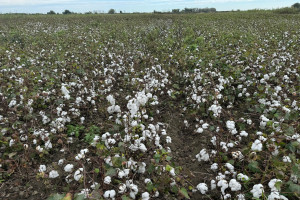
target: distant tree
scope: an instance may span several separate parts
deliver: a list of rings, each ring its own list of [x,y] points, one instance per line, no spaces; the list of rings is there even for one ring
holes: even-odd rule
[[[121,14],[124,12],[120,11],[120,15]]]
[[[61,14],[72,14],[72,12],[68,10],[66,10]]]
[[[216,12],[216,9],[214,8],[185,8],[185,9],[181,11],[184,13],[203,13]]]
[[[300,9],[300,3],[296,3],[292,5],[293,8]]]
[[[115,14],[115,9],[110,9],[108,12],[108,14]]]
[[[51,11],[47,12],[47,14],[56,14],[52,9]]]
[[[179,13],[180,11],[180,9],[172,9],[172,13]]]
[[[156,14],[161,14],[162,12],[154,10],[153,13]]]

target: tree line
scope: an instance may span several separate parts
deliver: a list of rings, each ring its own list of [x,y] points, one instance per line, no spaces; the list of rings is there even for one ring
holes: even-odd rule
[[[154,10],[153,13],[171,13],[175,14],[184,13],[208,13],[217,12],[216,8],[185,8],[181,10],[179,9],[172,9],[172,11],[163,12]],[[275,12],[279,12],[278,13],[282,12],[283,14],[290,13],[295,13],[300,12],[300,3],[296,3],[289,7],[276,9]],[[76,13],[69,11],[71,10],[66,10],[61,13],[63,14],[74,14]],[[110,9],[107,13],[109,14],[113,14],[117,13],[115,9]],[[60,14],[58,13],[57,13],[52,10],[46,13],[49,14]],[[85,14],[92,14],[92,12],[88,12]],[[122,14],[122,11],[119,12]]]

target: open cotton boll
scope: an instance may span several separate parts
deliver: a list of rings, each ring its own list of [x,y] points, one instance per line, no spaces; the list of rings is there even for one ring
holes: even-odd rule
[[[127,191],[127,187],[126,184],[121,184],[118,188],[118,190],[119,188],[118,193],[122,194],[126,192]]]
[[[248,176],[241,173],[240,172],[237,176],[237,179],[243,181],[248,181],[249,179],[249,177]]]
[[[150,198],[150,196],[148,192],[144,192],[143,194],[142,192],[142,200],[149,200]]]
[[[82,176],[83,168],[79,168],[79,169],[75,171],[74,175],[74,179],[77,181],[79,181],[83,175]]]
[[[173,167],[170,171],[170,173],[172,176],[176,176],[175,169]]]
[[[39,172],[45,172],[46,170],[46,166],[44,165],[40,165],[39,168]]]
[[[199,127],[196,131],[198,133],[203,133],[204,129],[203,131],[203,128]]]
[[[211,139],[211,143],[215,146],[216,146],[216,140],[217,140],[216,136],[213,136]]]
[[[231,188],[231,191],[237,191],[241,190],[241,184],[240,183],[235,180],[237,179],[231,179],[229,183],[229,187]]]
[[[223,195],[225,195],[225,191],[228,187],[228,182],[226,180],[222,179],[223,180],[218,181],[217,186],[220,187],[221,187],[221,191]]]
[[[256,139],[252,145],[251,148],[252,151],[262,151],[262,148],[263,146],[260,140]]]
[[[47,149],[51,149],[52,148],[52,144],[50,140],[48,140],[45,144],[45,148]]]
[[[263,115],[260,116],[262,117],[260,117],[263,122],[267,122],[270,121],[268,118]]]
[[[61,90],[64,96],[65,97],[63,98],[70,99],[69,91],[67,89],[64,85],[62,85]]]
[[[206,194],[206,193],[208,190],[208,188],[206,184],[205,183],[201,183],[197,185],[197,189],[202,193],[200,194]]]
[[[288,163],[286,162],[291,163],[291,160],[289,156],[283,156],[283,162]]]
[[[64,167],[64,171],[67,172],[72,172],[74,165],[72,164],[68,164]]]
[[[10,107],[14,107],[17,103],[17,102],[14,98],[9,104],[8,106]]]
[[[203,129],[206,129],[210,126],[209,125],[208,123],[204,123],[202,126]]]
[[[146,146],[142,143],[140,143],[139,148],[139,150],[143,151],[141,152],[146,152],[147,150]]]
[[[131,191],[130,192],[130,197],[133,199],[135,199],[137,194],[138,194],[138,189],[137,185],[133,184],[130,184],[129,187]]]
[[[138,163],[138,167],[139,167],[137,172],[142,174],[146,172],[146,163],[142,162],[140,163]]]
[[[248,135],[249,134],[245,131],[241,131],[240,136],[247,137]]]
[[[127,177],[129,174],[130,170],[128,169],[123,169],[125,170],[120,170],[118,174],[118,177],[122,179],[123,177]]]
[[[232,174],[234,171],[234,166],[229,163],[226,163],[225,165],[229,170]]]
[[[211,180],[211,190],[214,190],[215,189],[217,185],[216,186],[216,181],[215,180]]]
[[[229,129],[235,129],[235,122],[233,121],[227,121],[226,123],[226,127]]]
[[[245,195],[243,194],[238,194],[236,197],[237,200],[246,200],[245,197]]]
[[[253,189],[249,192],[251,192],[254,198],[260,198],[261,197],[263,192],[264,192],[263,185],[261,184],[257,184],[253,186]]]
[[[95,182],[89,187],[92,187],[90,188],[94,190],[97,186],[98,185],[100,184],[96,182]]]
[[[107,101],[112,105],[115,105],[115,100],[113,96],[111,95],[110,95],[106,97]]]
[[[218,173],[218,176],[216,176],[216,180],[219,180],[217,181],[225,179],[226,177],[227,176],[221,173]]]
[[[103,196],[104,198],[108,199],[109,198],[114,199],[116,194],[115,190],[108,190],[107,192],[106,190]]]
[[[172,140],[170,136],[167,136],[166,139],[167,144],[168,143],[172,143]]]
[[[58,162],[58,165],[62,165],[64,163],[64,159],[60,159]]]
[[[111,177],[110,176],[106,176],[104,179],[104,183],[106,184],[110,184],[111,182]]]
[[[217,171],[218,168],[218,164],[217,163],[213,163],[211,166],[211,170],[216,171]]]
[[[121,113],[121,111],[120,106],[116,105],[111,105],[113,106],[109,106],[107,109],[107,111],[109,114],[116,113]]]
[[[268,200],[288,200],[288,198],[284,197],[286,196],[280,195],[278,191],[272,191],[270,195],[268,196]]]
[[[280,183],[283,182],[279,179],[272,179],[268,184],[269,188],[270,186],[271,191],[272,191],[276,192],[281,190],[279,190],[281,188],[277,189],[279,188],[276,188],[276,185],[275,187],[276,183]]]
[[[52,170],[51,172],[50,170],[49,177],[50,178],[55,178],[59,176],[58,172],[56,170]]]
[[[216,117],[220,116],[220,115],[222,111],[222,107],[217,105],[211,105],[209,109],[208,110],[213,112],[214,113],[213,116]]]
[[[83,189],[80,191],[81,192],[77,194],[82,195],[86,198],[90,197],[89,196],[90,190],[88,189]],[[65,199],[65,198],[64,197],[64,199]]]
[[[231,194],[226,194],[223,196],[224,200],[231,199]]]
[[[202,149],[199,154],[196,155],[196,159],[197,158],[199,162],[202,161],[208,161],[209,159],[209,155],[206,150],[207,149]]]

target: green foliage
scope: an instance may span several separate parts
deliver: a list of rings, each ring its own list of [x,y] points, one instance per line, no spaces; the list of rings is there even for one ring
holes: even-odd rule
[[[78,138],[84,130],[85,128],[84,126],[80,125],[75,125],[77,126],[71,125],[67,125],[67,132],[69,136],[76,135],[74,136]]]
[[[300,3],[296,3],[292,5],[293,8],[300,9]]]
[[[72,14],[72,12],[70,10],[66,10],[61,13],[65,15],[68,14]]]
[[[95,135],[99,135],[101,131],[102,130],[98,127],[94,125],[92,125],[92,126],[88,128],[87,132],[85,134],[84,138],[87,143],[89,143],[93,142],[93,140],[95,136]]]
[[[48,200],[61,200],[66,196],[62,194],[54,194],[52,195],[51,196],[46,199]]]
[[[190,198],[186,189],[185,188],[181,188],[179,191],[180,194],[187,199],[191,199]]]
[[[273,12],[277,14],[299,14],[300,12],[300,10],[298,8],[292,7],[287,7],[283,8],[275,9]]]
[[[51,15],[56,14],[52,9],[51,11],[47,12],[47,14]]]
[[[260,171],[259,165],[257,161],[251,161],[248,165],[249,170],[250,170],[255,173],[261,173],[261,169]]]
[[[115,14],[116,13],[115,9],[110,9],[108,12],[108,14]]]

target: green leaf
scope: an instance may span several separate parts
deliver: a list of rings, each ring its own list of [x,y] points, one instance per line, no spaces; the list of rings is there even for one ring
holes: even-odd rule
[[[152,164],[150,164],[147,170],[148,173],[150,174],[154,172],[155,170],[155,166]]]
[[[125,153],[125,144],[123,142],[119,142],[118,145],[120,152]]]
[[[173,157],[167,156],[166,159],[168,161],[170,161],[172,158]]]
[[[83,194],[77,194],[74,196],[74,200],[84,200],[85,198]]]
[[[297,176],[297,178],[300,178],[300,168],[298,164],[295,164],[292,168],[292,170],[293,174]]]
[[[179,192],[179,193],[185,197],[185,198],[190,199],[190,198],[186,189],[185,188],[181,188]]]
[[[299,195],[300,195],[300,185],[292,183],[291,181],[288,182],[289,188],[288,186],[289,191],[290,191]]]
[[[97,175],[100,171],[100,169],[99,168],[95,168],[94,170],[96,174],[97,172]]]
[[[282,182],[280,181],[276,182],[275,185],[276,189],[280,190],[281,188]]]
[[[286,131],[286,133],[290,136],[294,135],[295,131],[293,127],[291,126],[289,126]]]
[[[61,200],[66,196],[62,194],[54,194],[52,195],[51,196],[46,199],[48,200]]]
[[[173,84],[173,88],[180,90],[180,88],[178,84]]]
[[[287,149],[294,153],[295,153],[296,149],[294,145],[292,143],[292,142],[286,145],[286,147]]]
[[[121,198],[123,199],[121,200],[130,200],[130,198],[125,195],[124,194]]]
[[[109,168],[105,174],[105,176],[114,176],[118,173],[117,172],[115,168]]]
[[[171,192],[176,193],[174,194],[178,194],[178,187],[175,185],[171,187]]]
[[[161,155],[159,154],[155,154],[154,157],[155,161],[158,163],[160,161]]]
[[[146,188],[149,193],[152,192],[155,187],[154,186],[152,183],[148,183],[146,187]]]
[[[250,170],[255,173],[258,173],[262,171],[259,169],[259,165],[257,161],[251,161],[248,165],[249,170]]]
[[[234,165],[235,161],[233,160],[230,160],[227,162],[231,164]]]
[[[112,160],[113,165],[118,168],[120,168],[122,165],[123,161],[125,161],[125,159],[121,157],[113,157]]]
[[[166,171],[170,172],[171,171],[173,167],[169,166],[171,165],[166,165]]]

